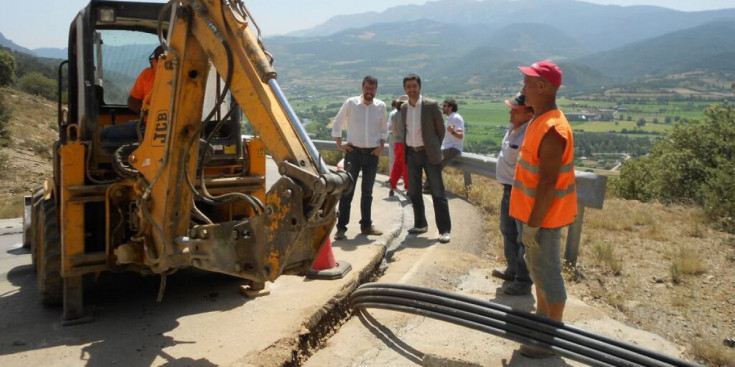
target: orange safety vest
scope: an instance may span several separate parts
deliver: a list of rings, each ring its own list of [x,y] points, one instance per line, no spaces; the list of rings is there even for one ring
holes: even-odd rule
[[[558,228],[572,223],[577,213],[577,199],[573,161],[573,136],[571,127],[561,110],[556,109],[545,113],[533,120],[527,128],[526,134],[519,155],[518,162],[516,166],[514,182],[511,193],[510,208],[510,215],[524,223],[528,223],[536,198],[536,190],[538,186],[540,173],[539,147],[543,138],[552,127],[566,140],[566,144],[559,174],[556,184],[556,194],[548,211],[541,224],[541,228]]]

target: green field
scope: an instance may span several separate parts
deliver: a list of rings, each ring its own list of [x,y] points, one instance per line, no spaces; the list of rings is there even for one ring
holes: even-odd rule
[[[690,120],[703,118],[705,109],[716,102],[699,100],[669,101],[652,98],[629,98],[613,100],[599,100],[595,97],[574,99],[563,97],[558,100],[558,107],[566,113],[594,113],[599,109],[615,110],[610,121],[570,121],[575,131],[591,133],[617,133],[630,138],[643,137],[654,138],[665,134],[672,129],[676,122],[685,123]],[[465,144],[469,151],[485,154],[497,152],[509,120],[509,109],[500,98],[494,99],[477,99],[461,97],[455,97],[459,103],[459,112],[465,120],[467,134]],[[316,136],[331,138],[329,131],[325,127],[336,114],[343,101],[343,98],[333,98],[322,96],[298,96],[289,98],[293,107],[302,119],[309,119],[312,123],[307,127],[308,131]],[[390,96],[378,96],[390,103]],[[440,101],[445,97],[435,97]]]

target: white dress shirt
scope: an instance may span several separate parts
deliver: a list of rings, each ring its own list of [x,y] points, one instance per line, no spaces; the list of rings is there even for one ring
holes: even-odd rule
[[[371,104],[366,104],[361,95],[346,100],[334,120],[332,131],[332,137],[342,137],[342,129],[347,125],[347,131],[346,142],[351,145],[360,148],[374,148],[380,145],[380,140],[387,141],[387,131],[386,106],[384,102],[376,98],[373,99]]]
[[[406,102],[407,107],[405,140],[408,147],[420,147],[424,146],[421,123],[421,114],[423,98],[420,94],[415,107],[411,106],[410,102]]]

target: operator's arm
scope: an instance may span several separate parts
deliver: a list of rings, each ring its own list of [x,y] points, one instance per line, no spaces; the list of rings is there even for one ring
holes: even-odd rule
[[[152,79],[155,75],[155,71],[151,68],[146,68],[140,72],[133,86],[129,92],[127,103],[128,108],[135,112],[136,114],[140,114],[143,105],[143,101],[150,92],[152,88]]]
[[[539,149],[540,170],[539,175],[539,181],[536,193],[536,199],[527,224],[531,227],[540,227],[555,197],[556,191],[556,184],[561,165],[566,142],[562,136],[553,127],[545,135],[542,139]]]
[[[135,112],[136,114],[140,114],[140,113],[142,106],[142,100],[129,96],[127,102],[127,104],[128,108]]]
[[[332,135],[336,142],[338,148],[343,151],[352,151],[350,144],[342,144],[342,130],[345,124],[349,118],[349,105],[350,100],[348,98],[342,106],[334,119],[332,130]]]

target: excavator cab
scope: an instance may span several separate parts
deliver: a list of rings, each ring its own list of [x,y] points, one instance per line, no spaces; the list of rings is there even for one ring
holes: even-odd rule
[[[250,14],[240,0],[218,1],[189,0],[164,4],[92,0],[72,21],[69,32],[69,55],[59,68],[60,95],[68,97],[66,108],[59,99],[59,137],[53,148],[54,174],[26,202],[24,242],[30,244],[41,301],[48,305],[63,304],[63,319],[72,324],[86,318],[83,302],[83,275],[104,272],[133,272],[161,277],[161,297],[166,277],[181,268],[194,267],[240,277],[255,288],[284,274],[306,274],[336,221],[335,206],[342,192],[351,189],[352,180],[346,172],[328,170],[278,85],[271,55],[266,52]],[[149,106],[140,115],[127,106],[128,93],[141,69],[156,67]],[[132,121],[139,128],[137,137],[122,139],[103,137],[102,130]],[[280,176],[270,188],[266,188],[266,153],[276,162]],[[148,57],[160,46],[165,52]],[[243,128],[253,135],[242,135]]]

